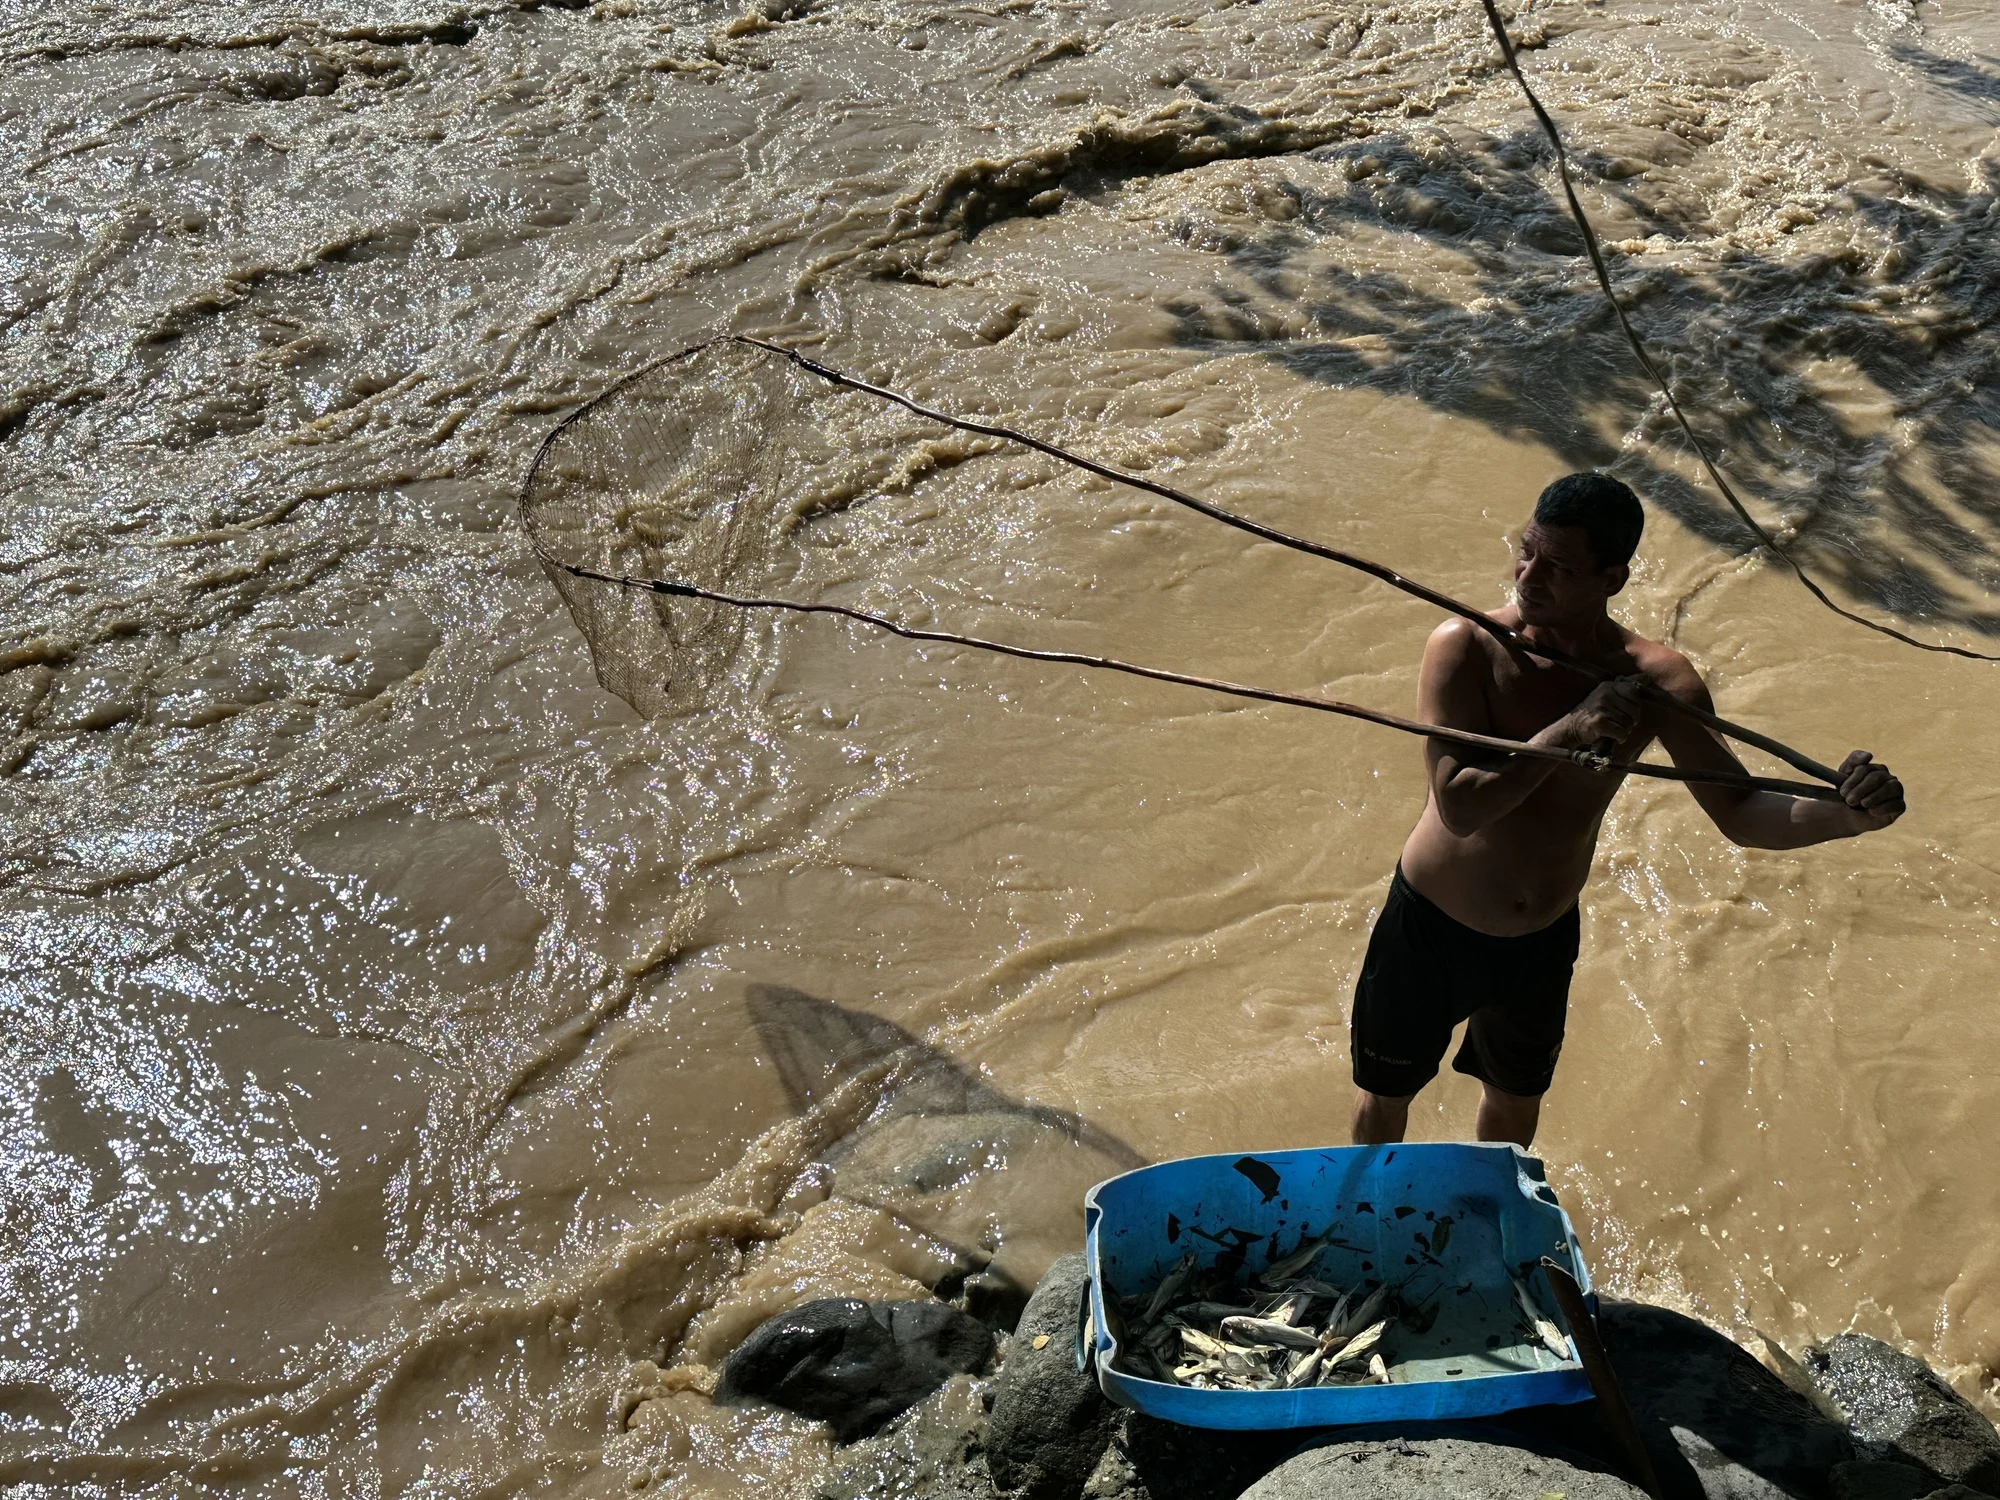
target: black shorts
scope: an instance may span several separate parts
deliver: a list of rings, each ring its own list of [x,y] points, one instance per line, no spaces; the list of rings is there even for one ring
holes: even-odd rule
[[[1539,1096],[1549,1088],[1564,1035],[1569,985],[1579,946],[1580,918],[1576,906],[1543,930],[1517,937],[1494,937],[1463,925],[1409,886],[1398,867],[1371,937],[1356,990],[1351,1027],[1354,1082],[1371,1093],[1394,1097],[1414,1095],[1435,1076],[1456,1024],[1470,1020],[1452,1068],[1514,1095]]]

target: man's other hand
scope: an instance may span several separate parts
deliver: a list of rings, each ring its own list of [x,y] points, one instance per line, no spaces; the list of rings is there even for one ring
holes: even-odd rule
[[[1874,762],[1870,751],[1856,750],[1848,755],[1838,768],[1842,776],[1838,789],[1841,797],[1863,831],[1887,827],[1899,818],[1906,809],[1902,785],[1885,766]]]
[[[1639,687],[1635,681],[1622,679],[1600,683],[1569,715],[1571,735],[1578,744],[1588,747],[1607,740],[1620,744],[1633,735],[1638,728],[1643,710]]]

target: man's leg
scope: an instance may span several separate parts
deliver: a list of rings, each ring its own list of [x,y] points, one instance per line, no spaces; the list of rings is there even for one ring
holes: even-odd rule
[[[1362,1088],[1357,1088],[1352,1120],[1351,1136],[1354,1144],[1394,1144],[1403,1141],[1407,1127],[1409,1107],[1415,1095],[1389,1096],[1376,1094]]]
[[[1476,1120],[1476,1137],[1481,1142],[1513,1142],[1525,1150],[1531,1146],[1538,1122],[1542,1096],[1512,1094],[1484,1082]],[[1357,1109],[1357,1132],[1360,1113]],[[1406,1110],[1408,1101],[1402,1101]]]
[[[1495,1001],[1473,1011],[1453,1069],[1480,1079],[1483,1088],[1475,1130],[1480,1141],[1511,1142],[1529,1149],[1538,1125],[1542,1098],[1552,1083],[1565,1035],[1568,994],[1579,944],[1580,914],[1575,908],[1539,933],[1505,941],[1507,963],[1494,966]]]

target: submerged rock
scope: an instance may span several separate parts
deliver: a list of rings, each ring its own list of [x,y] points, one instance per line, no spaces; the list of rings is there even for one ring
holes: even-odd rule
[[[1831,1467],[1854,1456],[1848,1434],[1729,1339],[1703,1324],[1663,1308],[1602,1297],[1598,1322],[1606,1348],[1668,1500],[1827,1500]]]
[[[1815,1382],[1849,1414],[1855,1435],[1879,1450],[1881,1457],[1909,1462],[1936,1477],[1938,1484],[1957,1483],[2000,1496],[2000,1432],[1925,1364],[1863,1334],[1842,1334],[1807,1352],[1805,1363]]]
[[[994,1337],[981,1322],[939,1301],[866,1302],[841,1298],[805,1303],[763,1323],[725,1362],[714,1398],[724,1404],[760,1399],[829,1424],[842,1443],[868,1435],[939,1388],[954,1374],[978,1372],[991,1359]]]
[[[1517,1448],[1453,1438],[1414,1441],[1394,1438],[1383,1441],[1336,1442],[1302,1452],[1277,1466],[1242,1493],[1242,1500],[1395,1500],[1545,1500],[1552,1494],[1571,1500],[1644,1500],[1644,1491],[1614,1476],[1580,1468],[1563,1460]]]
[[[1076,1252],[1058,1258],[1039,1282],[1025,1309],[995,1385],[987,1438],[988,1467],[1000,1488],[1017,1491],[1023,1500],[1075,1500],[1108,1445],[1117,1411],[1103,1397],[1092,1374],[1076,1370],[1073,1341],[1089,1277],[1083,1254]]]

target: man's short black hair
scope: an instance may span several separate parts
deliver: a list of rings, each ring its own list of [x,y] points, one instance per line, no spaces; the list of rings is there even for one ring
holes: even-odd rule
[[[1636,494],[1627,485],[1601,472],[1589,471],[1569,474],[1548,485],[1538,498],[1532,520],[1546,527],[1560,526],[1577,527],[1585,532],[1592,555],[1601,570],[1629,563],[1638,545],[1644,526],[1644,511]]]

